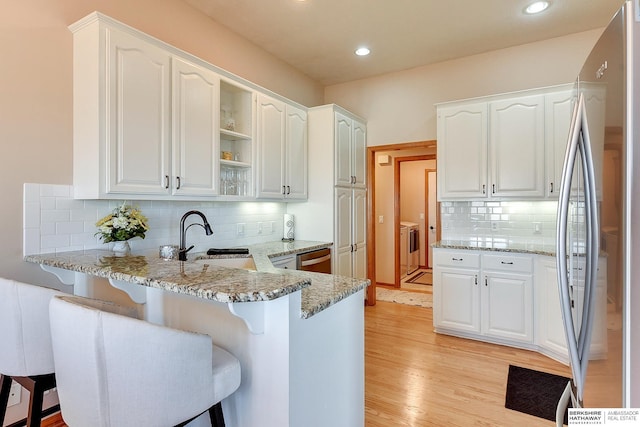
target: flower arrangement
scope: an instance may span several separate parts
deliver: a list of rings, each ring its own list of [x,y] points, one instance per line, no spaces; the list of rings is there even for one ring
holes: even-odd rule
[[[143,215],[139,209],[136,209],[123,203],[122,205],[114,209],[112,213],[99,220],[96,225],[100,230],[94,235],[99,235],[104,243],[119,241],[126,241],[132,238],[137,237],[145,238],[145,234],[149,229],[147,223],[148,219]]]

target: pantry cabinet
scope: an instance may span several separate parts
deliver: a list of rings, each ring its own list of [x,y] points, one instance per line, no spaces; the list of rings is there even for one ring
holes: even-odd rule
[[[257,198],[263,198],[298,200],[305,200],[308,194],[307,157],[307,113],[302,109],[264,95],[258,95],[257,110],[258,131],[257,135],[259,166],[257,185]]]
[[[499,253],[486,254],[475,251],[466,251],[445,250],[434,248],[434,325],[436,332],[445,333],[509,345],[527,346],[533,342],[533,269],[531,256]]]
[[[367,278],[367,249],[366,242],[367,200],[366,178],[366,156],[366,124],[361,118],[334,104],[311,108],[308,112],[309,122],[309,158],[314,160],[309,162],[309,197],[306,203],[290,203],[286,211],[301,219],[296,221],[296,239],[334,242],[332,272],[346,277]],[[345,178],[337,181],[337,177]]]
[[[335,185],[340,186],[353,186],[357,188],[366,188],[366,128],[363,123],[336,110],[335,115],[335,142],[336,146],[335,155]]]

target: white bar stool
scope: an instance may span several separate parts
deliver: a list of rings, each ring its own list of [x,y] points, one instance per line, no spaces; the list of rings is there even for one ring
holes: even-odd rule
[[[240,363],[234,356],[213,344],[210,336],[161,326],[124,315],[123,308],[114,304],[78,297],[64,296],[52,299],[50,305],[51,330],[59,400],[64,421],[70,426],[162,427],[185,424],[208,410],[213,427],[224,426],[221,401],[234,392],[240,386]]]
[[[49,323],[49,302],[55,295],[65,295],[61,292],[40,286],[31,285],[0,277],[0,427],[4,422],[12,380],[14,380],[30,392],[30,398],[27,418],[16,424],[26,423],[30,427],[40,426],[42,417],[58,411],[58,404],[44,411],[42,407],[45,392],[56,387]]]

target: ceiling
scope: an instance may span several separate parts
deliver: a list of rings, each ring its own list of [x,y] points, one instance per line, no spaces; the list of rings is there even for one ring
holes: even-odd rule
[[[551,0],[551,6],[543,13],[533,16],[523,15],[523,9],[533,0],[251,0],[183,0],[216,21],[284,61],[325,86],[393,72],[494,50],[604,27],[622,4],[624,0]],[[355,57],[354,50],[361,45],[366,45],[372,50],[368,57]]]

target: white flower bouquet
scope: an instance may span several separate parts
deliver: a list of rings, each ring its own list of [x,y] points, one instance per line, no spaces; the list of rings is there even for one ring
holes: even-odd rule
[[[145,238],[145,234],[149,229],[147,224],[148,220],[139,209],[133,208],[123,203],[122,205],[114,209],[112,213],[99,220],[96,225],[100,230],[95,234],[100,236],[104,243],[119,241],[126,241],[132,238],[137,237]]]

